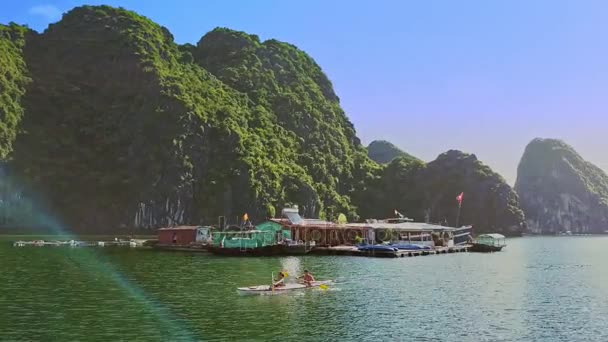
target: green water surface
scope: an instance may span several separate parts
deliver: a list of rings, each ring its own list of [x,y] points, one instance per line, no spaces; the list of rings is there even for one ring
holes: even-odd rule
[[[10,243],[17,237],[0,236],[0,340],[73,341],[77,340],[122,341],[236,340],[319,341],[608,341],[608,243],[607,237],[537,237],[510,239],[505,251],[492,254],[467,253],[395,259],[329,256],[234,258],[120,247],[109,248],[31,247],[14,248]],[[272,271],[287,269],[291,278],[305,268],[310,269],[318,279],[335,279],[337,283],[328,290],[315,290],[271,296],[244,296],[237,294],[236,287],[269,283]]]

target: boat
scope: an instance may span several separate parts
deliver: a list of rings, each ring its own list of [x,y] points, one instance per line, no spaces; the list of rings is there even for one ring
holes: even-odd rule
[[[241,294],[259,294],[280,293],[284,293],[292,291],[309,289],[318,288],[323,285],[327,285],[331,283],[331,280],[324,280],[322,281],[316,281],[312,282],[310,286],[304,284],[298,283],[289,283],[284,286],[271,288],[271,286],[267,285],[261,285],[246,287],[242,287],[236,289]]]
[[[462,245],[466,244],[470,242],[473,231],[473,226],[463,226],[459,228],[456,228],[453,232],[453,244],[456,245]]]
[[[502,250],[506,245],[505,241],[506,239],[504,235],[498,234],[484,234],[477,236],[472,245],[469,249],[469,251],[474,252],[497,252]]]

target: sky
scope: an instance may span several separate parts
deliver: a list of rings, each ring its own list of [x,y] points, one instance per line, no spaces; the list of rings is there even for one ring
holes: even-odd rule
[[[332,81],[342,105],[365,145],[375,139],[388,140],[407,152],[428,162],[447,150],[455,149],[474,154],[514,185],[519,160],[527,143],[536,137],[564,139],[586,159],[608,171],[608,142],[604,136],[608,121],[608,1],[515,0],[475,1],[305,0],[298,1],[248,0],[90,1],[50,0],[46,2],[26,0],[18,1],[1,0],[0,23],[16,22],[41,31],[71,8],[84,4],[108,4],[133,10],[168,28],[178,43],[195,43],[207,32],[216,27],[227,27],[259,35],[261,39],[276,39],[294,44],[312,56]]]

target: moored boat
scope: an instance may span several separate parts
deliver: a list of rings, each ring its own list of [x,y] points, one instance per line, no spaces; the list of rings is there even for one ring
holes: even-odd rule
[[[498,234],[482,234],[477,237],[474,241],[472,245],[469,249],[469,251],[474,252],[497,252],[502,250],[506,245],[505,241],[506,239],[504,235]]]

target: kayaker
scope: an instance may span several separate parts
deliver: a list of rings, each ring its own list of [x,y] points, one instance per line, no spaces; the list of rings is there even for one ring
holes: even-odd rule
[[[315,280],[312,274],[307,270],[305,270],[303,275],[297,278],[299,279],[303,279],[304,284],[307,286],[312,286],[312,282],[316,281]]]
[[[285,277],[286,277],[285,273],[281,271],[282,272],[278,272],[277,279],[274,280],[273,287],[278,287],[285,286]]]

